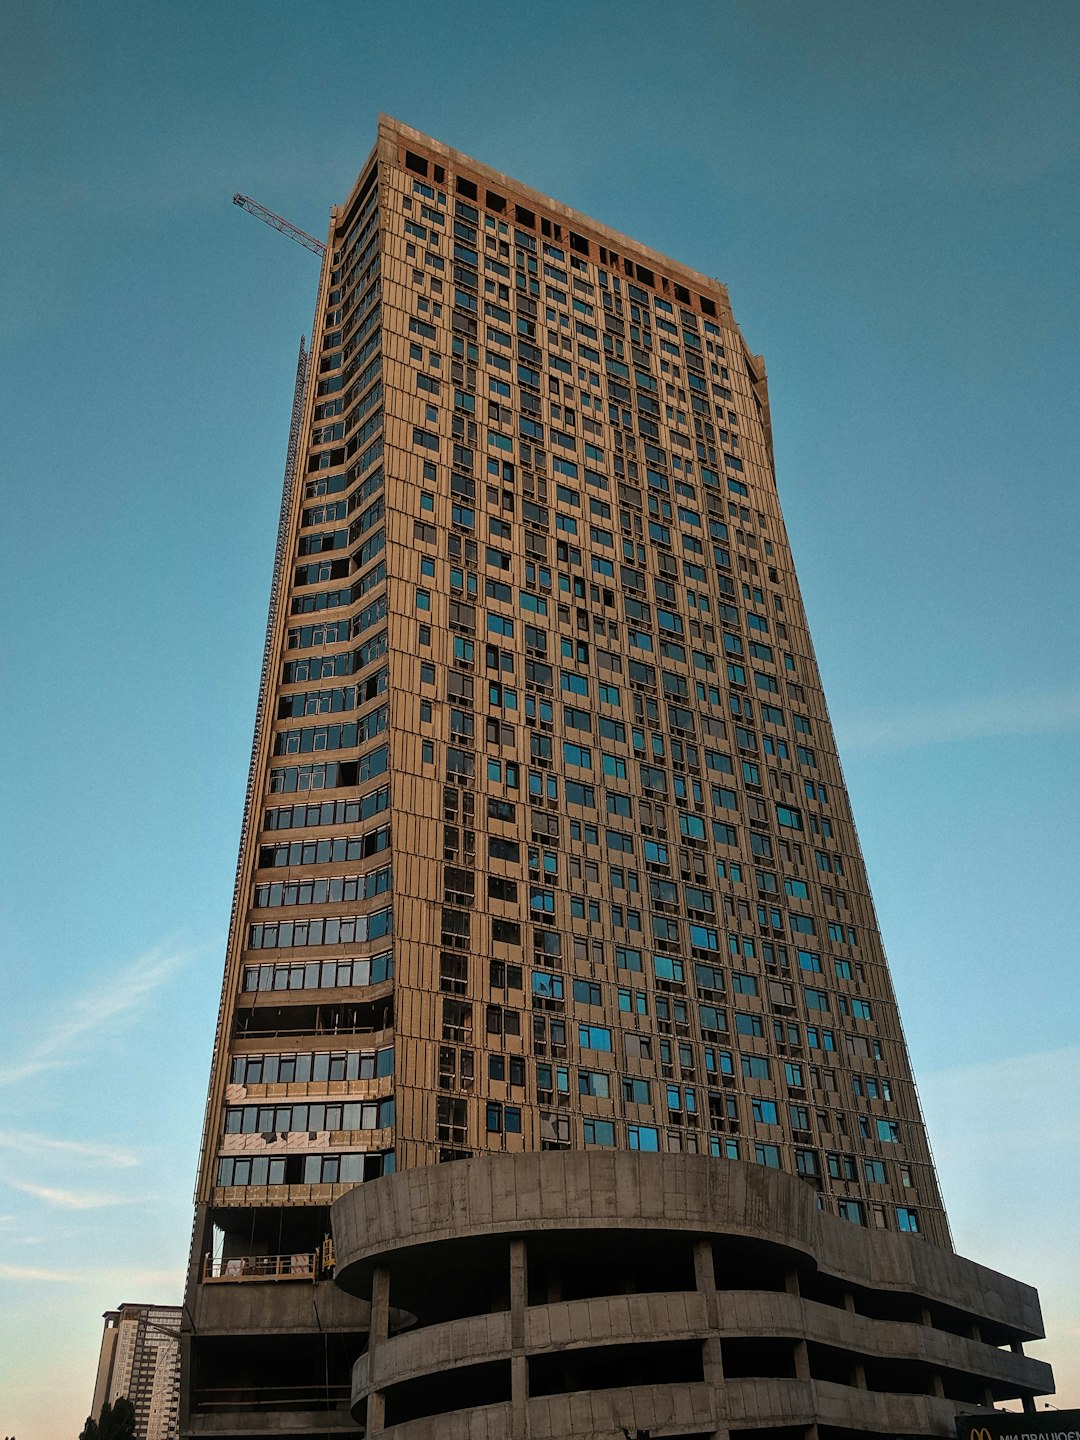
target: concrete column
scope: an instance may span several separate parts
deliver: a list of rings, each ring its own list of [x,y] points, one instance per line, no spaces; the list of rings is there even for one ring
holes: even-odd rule
[[[390,1274],[387,1266],[378,1266],[374,1270],[372,1280],[370,1330],[368,1339],[369,1373],[373,1381],[377,1374],[378,1358],[376,1352],[388,1339],[389,1323]],[[368,1395],[366,1435],[371,1436],[379,1433],[384,1429],[385,1397],[381,1390],[375,1389]]]
[[[373,1273],[369,1341],[369,1350],[373,1351],[388,1339],[389,1325],[389,1307],[390,1278],[388,1266],[376,1266]]]
[[[514,1349],[522,1349],[525,1343],[525,1315],[527,1304],[527,1263],[526,1244],[524,1238],[515,1238],[510,1241],[509,1251],[510,1279],[509,1283],[511,1326],[511,1344]]]
[[[700,1239],[694,1242],[694,1260],[696,1290],[703,1297],[706,1317],[707,1333],[703,1343],[703,1377],[712,1397],[714,1419],[726,1418],[726,1406],[721,1339],[719,1335],[719,1318],[712,1245],[708,1239]],[[718,1435],[727,1431],[717,1431]]]
[[[191,1395],[193,1371],[193,1344],[191,1335],[182,1331],[180,1339],[180,1359],[181,1375],[185,1378],[180,1387],[179,1418],[179,1433],[188,1433],[190,1427]]]
[[[798,1271],[794,1267],[790,1267],[785,1272],[785,1293],[791,1296],[799,1297],[801,1293],[799,1284]]]
[[[525,1240],[519,1237],[509,1240],[509,1264],[512,1432],[514,1436],[526,1440],[528,1436],[528,1376],[525,1349],[528,1293],[527,1253]]]
[[[945,1398],[944,1382],[940,1372],[934,1371],[932,1374],[933,1395],[938,1398]]]
[[[811,1381],[811,1376],[808,1355],[808,1347],[805,1339],[797,1339],[794,1343],[794,1354],[796,1378],[800,1381],[807,1382]]]
[[[854,1387],[865,1390],[867,1387],[866,1375],[864,1366],[861,1362],[857,1361],[852,1364],[851,1371],[851,1382]]]

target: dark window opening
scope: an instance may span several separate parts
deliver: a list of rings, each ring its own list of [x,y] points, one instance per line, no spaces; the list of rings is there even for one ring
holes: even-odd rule
[[[902,1394],[930,1395],[934,1394],[933,1373],[927,1365],[917,1362],[866,1357],[863,1362],[868,1390]]]
[[[788,1339],[773,1339],[763,1337],[750,1339],[723,1339],[721,1344],[724,1379],[751,1378],[795,1378],[795,1341]]]
[[[845,1308],[845,1295],[847,1287],[831,1277],[815,1271],[805,1272],[799,1271],[799,1288],[802,1298],[841,1309]]]
[[[275,1036],[283,1038],[291,1036],[377,1034],[391,1028],[394,1022],[392,995],[362,1003],[275,1005],[266,1004],[268,997],[265,992],[248,992],[245,999],[259,1002],[248,1007],[242,1002],[236,1013],[235,1032],[237,1037]]]
[[[657,1293],[695,1290],[695,1277],[692,1241],[686,1236],[656,1234],[633,1236],[624,1231],[615,1236],[593,1231],[532,1236],[527,1240],[529,1304],[536,1305],[626,1293]]]
[[[556,1395],[579,1391],[650,1385],[675,1385],[700,1382],[704,1379],[702,1345],[697,1341],[615,1345],[532,1356],[528,1360],[528,1384],[530,1396]]]
[[[385,1424],[387,1429],[429,1416],[445,1414],[452,1411],[509,1402],[511,1398],[511,1363],[507,1360],[461,1367],[433,1375],[428,1375],[388,1387],[385,1393]]]
[[[390,1260],[390,1304],[393,1310],[411,1314],[419,1328],[484,1314],[508,1312],[510,1305],[510,1261],[509,1240],[504,1236],[468,1238],[410,1249]],[[440,1111],[446,1123],[460,1122],[459,1129],[465,1132],[467,1115],[466,1101],[440,1096]],[[367,1299],[370,1274],[361,1267],[351,1267],[341,1281],[353,1293]]]
[[[787,1253],[765,1242],[725,1237],[714,1240],[712,1247],[716,1286],[719,1291],[741,1290],[784,1291],[786,1287],[786,1275],[793,1262]]]
[[[730,1430],[728,1440],[805,1440],[807,1429],[801,1426],[741,1430]],[[819,1430],[819,1440],[825,1440],[831,1436],[833,1440],[857,1440],[865,1440],[866,1432],[841,1430],[829,1432],[823,1426]]]
[[[808,1343],[807,1350],[811,1379],[851,1386],[857,1383],[854,1368],[860,1357],[841,1349],[816,1343]]]
[[[192,1405],[195,1412],[203,1414],[230,1410],[257,1411],[347,1411],[350,1396],[352,1363],[364,1344],[362,1335],[328,1331],[326,1335],[261,1335],[238,1337],[204,1336],[193,1340]]]

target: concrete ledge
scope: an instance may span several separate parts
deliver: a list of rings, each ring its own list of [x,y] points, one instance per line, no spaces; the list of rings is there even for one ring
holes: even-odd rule
[[[508,1440],[515,1435],[512,1424],[511,1404],[507,1403],[478,1407],[470,1410],[429,1417],[385,1428],[379,1432],[380,1440]]]
[[[354,1187],[334,1203],[332,1214],[339,1285],[355,1295],[366,1295],[373,1265],[406,1248],[475,1236],[589,1228],[682,1230],[698,1235],[742,1236],[770,1242],[800,1253],[825,1274],[857,1286],[921,1296],[1002,1325],[1025,1339],[1041,1338],[1044,1332],[1035,1289],[913,1237],[863,1229],[817,1210],[813,1188],[791,1176],[759,1166],[690,1155],[656,1155],[627,1152],[568,1151],[485,1157],[408,1171]]]
[[[272,1432],[275,1436],[337,1434],[345,1437],[357,1436],[362,1433],[348,1410],[342,1409],[330,1411],[321,1410],[271,1411],[238,1409],[207,1413],[193,1412],[187,1433],[210,1440],[247,1434],[259,1436]]]
[[[979,1325],[994,1341],[1009,1342],[1042,1332],[1037,1296],[1031,1288],[912,1237],[860,1229],[817,1210],[814,1190],[792,1177],[760,1167],[694,1156],[596,1152],[548,1152],[483,1158],[409,1171],[355,1187],[332,1207],[338,1284],[362,1301],[377,1292],[387,1318],[396,1303],[418,1310],[417,1329],[395,1334],[374,1326],[370,1348],[352,1367],[352,1414],[368,1421],[369,1435],[405,1440],[486,1440],[526,1432],[536,1440],[583,1440],[642,1429],[669,1436],[825,1424],[872,1434],[950,1435],[956,1413],[980,1408],[979,1401],[1052,1393],[1050,1367],[977,1338]],[[419,1410],[432,1414],[385,1426],[381,1418]],[[458,1372],[472,1367],[477,1389],[464,1389]]]
[[[197,1285],[194,1290],[194,1324],[196,1334],[261,1335],[328,1331],[368,1332],[370,1317],[370,1304],[345,1293],[331,1281],[308,1281],[267,1282],[231,1285],[226,1282]]]
[[[528,1307],[525,1316],[525,1351],[529,1354],[552,1353],[639,1341],[706,1340],[711,1333],[723,1338],[798,1338],[872,1358],[908,1360],[1023,1388],[1031,1384],[1033,1360],[926,1326],[900,1322],[879,1322],[833,1307],[774,1292],[740,1292],[718,1295],[716,1328],[710,1330],[705,1296],[695,1292],[614,1296]],[[505,1359],[511,1352],[511,1317],[507,1311],[433,1325],[386,1340],[374,1356],[362,1354],[353,1369],[353,1404],[375,1390],[457,1366]],[[1047,1369],[1043,1377],[1048,1387],[1053,1381]]]

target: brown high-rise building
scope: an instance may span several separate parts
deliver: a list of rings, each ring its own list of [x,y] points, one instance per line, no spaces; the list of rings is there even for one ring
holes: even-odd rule
[[[1035,1292],[954,1255],[777,496],[764,363],[742,340],[724,287],[396,122],[381,119],[377,146],[346,203],[332,212],[307,383],[298,387],[254,749],[204,1139],[187,1304],[182,1432],[191,1436],[381,1433],[402,1440],[593,1437],[947,1435],[957,1412],[1049,1391],[1049,1370],[1019,1352],[1042,1328]]]

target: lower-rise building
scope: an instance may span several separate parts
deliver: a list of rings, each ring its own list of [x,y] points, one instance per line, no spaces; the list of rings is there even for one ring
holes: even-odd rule
[[[180,1338],[181,1306],[126,1304],[106,1313],[91,1415],[96,1422],[104,1406],[124,1397],[135,1407],[135,1440],[177,1440],[180,1387]]]

